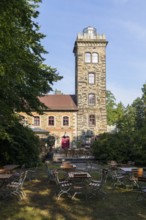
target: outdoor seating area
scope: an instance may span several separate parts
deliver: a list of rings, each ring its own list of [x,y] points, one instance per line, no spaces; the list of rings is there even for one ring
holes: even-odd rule
[[[86,199],[87,200],[93,197],[96,197],[98,193],[99,194],[103,196],[103,199],[107,193],[104,186],[109,184],[111,189],[113,190],[117,190],[117,188],[123,188],[127,189],[136,190],[136,192],[141,192],[141,186],[140,181],[146,182],[146,177],[143,168],[138,168],[134,166],[126,165],[122,166],[117,163],[113,162],[109,164],[109,162],[108,161],[107,165],[101,166],[95,168],[93,164],[95,163],[91,162],[86,162],[82,168],[82,169],[68,161],[65,161],[61,163],[61,165],[56,169],[52,170],[52,172],[56,179],[56,174],[57,176],[57,183],[61,183],[61,188],[59,192],[58,193],[58,198],[59,200],[61,196],[65,194],[71,198],[75,198],[78,194],[83,194]],[[61,176],[62,174],[63,181],[59,181],[59,175]],[[93,178],[92,174],[96,176],[96,178]],[[145,193],[145,189],[143,186],[143,190]],[[90,164],[90,168],[89,170],[89,166]],[[49,164],[48,167],[50,166]]]
[[[130,220],[130,215],[138,216],[133,219],[140,219],[138,214],[140,209],[144,216],[146,213],[145,209],[146,201],[146,182],[145,169],[143,169],[143,173],[141,176],[137,176],[136,172],[131,172],[137,168],[134,166],[119,166],[112,168],[107,164],[101,164],[94,161],[92,165],[90,164],[95,169],[88,169],[87,163],[81,164],[76,164],[68,161],[64,161],[60,163],[51,162],[53,164],[48,164],[35,168],[27,169],[23,167],[23,173],[21,167],[16,167],[7,173],[0,173],[0,179],[1,183],[0,190],[0,203],[3,210],[7,211],[6,200],[9,204],[9,209],[14,208],[12,204],[15,204],[17,212],[20,212],[24,214],[24,211],[19,207],[20,201],[25,207],[29,206],[34,207],[38,207],[36,211],[39,220],[43,220],[43,213],[47,213],[50,218],[53,208],[57,214],[56,217],[51,219],[65,219],[66,211],[67,213],[68,219],[72,219],[70,215],[80,217],[75,219],[85,219],[89,214],[90,209],[90,216],[92,211],[97,209],[97,213],[95,213],[87,219],[98,219],[97,215],[103,216],[100,219],[107,219],[104,212],[105,206],[112,220],[114,215],[115,214],[110,215],[113,210],[113,205],[120,213],[120,209],[125,210],[125,216],[128,212],[127,209],[131,209],[129,217],[125,219]],[[29,170],[33,171],[34,169],[36,175],[35,178],[30,181],[27,177]],[[83,215],[74,208],[69,214],[67,210],[75,206],[76,206],[83,211]],[[16,219],[17,213],[11,218],[12,220]],[[35,219],[36,215],[31,213],[32,217],[34,215],[31,219]],[[131,187],[127,186],[130,182]],[[21,172],[21,176],[17,174]],[[30,214],[28,210],[25,212]],[[37,210],[41,210],[39,214]],[[62,218],[57,217],[58,216],[62,216]],[[88,209],[85,208],[86,205]],[[121,219],[117,217],[116,219]],[[131,178],[135,177],[135,179]]]
[[[31,170],[27,169],[26,170],[24,165],[21,166],[13,164],[9,164],[2,167],[1,166],[0,173],[0,199],[3,198],[3,199],[7,198],[12,198],[14,197],[18,199],[22,199],[25,197],[25,193],[23,189],[24,181],[25,181],[27,177],[29,172],[31,172]]]

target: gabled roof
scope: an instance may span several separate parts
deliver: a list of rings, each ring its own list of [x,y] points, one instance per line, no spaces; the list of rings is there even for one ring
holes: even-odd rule
[[[49,109],[50,110],[77,110],[76,100],[76,96],[75,95],[71,95],[57,94],[50,94],[39,98],[41,102],[45,104]]]

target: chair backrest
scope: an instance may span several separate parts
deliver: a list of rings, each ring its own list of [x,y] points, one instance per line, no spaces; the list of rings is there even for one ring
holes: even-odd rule
[[[48,167],[48,175],[49,181],[55,182],[54,181],[56,182],[56,171],[57,173],[56,169],[49,169]]]
[[[19,185],[22,187],[27,176],[28,171],[26,170],[27,171],[23,171],[20,175],[19,181]]]
[[[103,188],[106,183],[107,178],[108,174],[108,169],[103,168],[102,171],[101,181],[99,185],[98,186],[98,190],[101,191],[102,191]],[[103,190],[103,192],[104,192],[104,191]]]
[[[103,168],[102,170],[102,174],[101,179],[102,184],[106,182],[108,174],[108,169]]]
[[[60,183],[58,171],[57,171],[55,172],[54,173],[54,178],[56,185],[60,185]]]
[[[59,185],[65,181],[67,181],[67,176],[68,178],[67,172],[61,170],[57,170],[54,172],[54,176],[56,184]]]

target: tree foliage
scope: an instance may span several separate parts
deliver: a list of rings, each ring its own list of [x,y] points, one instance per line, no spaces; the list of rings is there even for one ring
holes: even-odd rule
[[[18,164],[20,165],[24,164],[29,167],[32,166],[36,166],[40,161],[39,154],[40,156],[40,146],[39,139],[38,137],[34,135],[33,131],[30,128],[26,127],[22,127],[24,126],[17,122],[16,121],[15,125],[8,128],[7,127],[7,131],[9,134],[9,139],[0,139],[0,165],[7,164]]]
[[[55,69],[43,64],[44,60],[43,56],[46,52],[41,44],[41,40],[46,36],[39,32],[39,27],[35,19],[39,14],[36,8],[39,1],[37,0],[30,1],[26,0],[21,0],[17,1],[13,0],[9,1],[1,0],[0,3],[0,61],[0,95],[1,93],[0,102],[0,106],[4,106],[0,110],[0,115],[3,119],[3,123],[10,123],[10,117],[16,112],[20,112],[22,111],[30,114],[34,110],[41,113],[45,106],[39,101],[39,97],[49,92],[52,88],[53,83],[61,78]]]
[[[93,152],[97,159],[104,160],[116,160],[120,162],[125,162],[133,160],[134,161],[138,164],[146,164],[146,108],[146,84],[144,84],[142,88],[142,97],[137,99],[133,101],[132,105],[128,105],[127,107],[124,107],[121,103],[117,104],[115,109],[115,107],[114,108],[114,112],[116,112],[116,116],[114,122],[118,128],[116,133],[109,133],[101,134],[98,139],[94,142],[92,146]],[[114,104],[110,106],[115,106]]]
[[[116,100],[112,92],[108,90],[106,92],[106,102],[107,118],[107,124],[110,125],[115,125],[119,119],[120,120],[123,116],[125,107],[124,106],[121,102],[117,104],[116,101]]]
[[[11,144],[15,140],[17,135],[20,134],[18,129],[18,119],[15,112],[25,112],[30,115],[33,110],[41,114],[46,108],[46,106],[40,102],[39,96],[40,97],[52,90],[53,83],[62,78],[58,73],[56,69],[44,64],[45,60],[43,56],[47,53],[41,43],[42,39],[46,36],[40,32],[38,23],[34,20],[38,17],[39,13],[37,9],[42,0],[1,0],[0,3],[0,107],[0,141],[6,141],[13,148]],[[25,128],[21,129],[25,137]],[[16,131],[15,135],[12,129]]]
[[[114,96],[111,91],[107,90],[106,93],[106,103],[107,117],[107,121],[108,125],[112,125],[115,124],[116,118],[116,114],[115,110],[116,106],[116,100]]]

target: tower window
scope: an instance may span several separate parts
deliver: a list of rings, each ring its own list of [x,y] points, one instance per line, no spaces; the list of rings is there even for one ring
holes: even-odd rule
[[[98,54],[96,53],[92,53],[92,63],[98,63]]]
[[[50,126],[54,126],[54,116],[49,116],[48,119],[48,125]]]
[[[89,126],[95,126],[96,124],[95,119],[95,115],[89,115]]]
[[[85,54],[85,63],[91,63],[91,53],[87,52]]]
[[[88,80],[89,84],[95,84],[95,74],[93,73],[89,73],[88,76]]]
[[[68,116],[64,116],[63,119],[63,126],[69,126],[69,117]]]
[[[88,95],[88,101],[89,105],[95,105],[95,94],[91,93]]]
[[[34,126],[40,126],[40,117],[38,116],[34,116]]]
[[[90,52],[86,52],[85,55],[85,63],[98,63],[98,53],[95,53],[95,52],[91,54]]]

